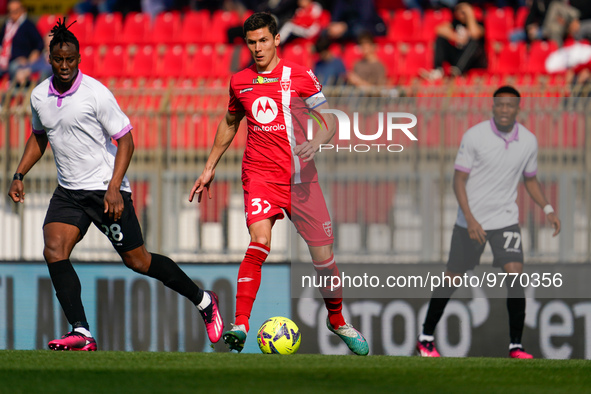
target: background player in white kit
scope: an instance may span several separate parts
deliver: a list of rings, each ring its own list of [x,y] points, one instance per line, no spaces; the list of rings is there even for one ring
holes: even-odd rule
[[[52,196],[43,227],[45,246],[43,252],[57,297],[72,328],[64,337],[48,342],[49,349],[97,351],[97,344],[90,332],[81,298],[81,283],[69,259],[75,244],[83,238],[91,223],[95,224],[109,239],[127,267],[137,272],[160,280],[168,287],[191,300],[197,307],[205,322],[209,338],[214,343],[221,338],[223,327],[215,292],[201,290],[170,258],[146,251],[138,220],[134,210],[129,182],[125,176],[134,148],[129,119],[120,109],[113,95],[104,85],[79,71],[80,56],[78,40],[60,20],[52,30],[53,37],[50,43],[50,62],[54,74],[34,89],[31,98],[33,133],[28,140],[8,194],[14,202],[24,202],[23,177],[43,155],[49,141],[53,151],[57,168],[59,185]],[[111,139],[118,141],[117,148]]]
[[[445,275],[451,278],[459,276],[478,265],[486,243],[490,243],[494,257],[493,266],[501,268],[507,273],[521,274],[523,270],[523,255],[520,229],[518,223],[517,188],[519,181],[523,175],[525,188],[534,201],[543,208],[548,220],[555,229],[553,237],[560,232],[560,221],[543,195],[537,177],[537,139],[530,131],[516,121],[520,102],[520,93],[511,86],[503,86],[494,93],[493,118],[475,125],[464,134],[456,159],[453,186],[459,205],[457,221],[453,231],[449,258]],[[455,288],[446,282],[434,290],[417,347],[418,354],[425,357],[440,357],[434,345],[434,331]],[[533,358],[522,348],[521,341],[525,316],[525,302],[524,291],[519,281],[507,281],[508,288],[507,307],[509,315],[510,340],[509,351],[510,358]]]

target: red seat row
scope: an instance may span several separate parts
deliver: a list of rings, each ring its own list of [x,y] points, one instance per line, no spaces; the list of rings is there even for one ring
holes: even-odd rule
[[[250,54],[244,45],[209,44],[200,45],[180,45],[160,46],[146,45],[130,47],[119,45],[95,47],[89,46],[81,48],[82,62],[80,66],[83,72],[100,79],[130,77],[157,78],[221,78],[226,83],[233,70],[242,69],[250,63]],[[482,71],[494,74],[520,74],[537,75],[546,73],[544,66],[546,58],[558,48],[554,42],[533,42],[529,50],[524,43],[498,43],[488,49],[489,68]],[[378,44],[378,55],[386,68],[387,77],[392,81],[396,81],[399,77],[411,77],[418,76],[421,69],[431,69],[433,65],[434,46],[422,43],[408,44],[387,44]],[[311,44],[292,44],[279,48],[279,56],[311,68],[317,59]],[[341,57],[348,71],[353,69],[355,62],[361,59],[362,55],[358,46],[353,44],[343,46],[335,45],[330,49],[335,55]]]
[[[539,74],[546,74],[544,66],[546,58],[557,49],[556,43],[540,41],[532,44],[529,51],[525,43],[497,43],[495,51],[495,46],[489,46],[488,57],[489,63],[488,72],[495,74],[516,74],[520,73]],[[409,44],[395,44],[387,43],[378,46],[378,55],[386,67],[387,76],[391,78],[397,76],[418,76],[421,69],[433,69],[433,62],[434,50],[433,45],[421,43]],[[338,47],[333,48],[334,53],[341,56],[348,70],[352,69],[354,63],[363,57],[357,45],[347,45],[341,53]]]
[[[151,44],[228,43],[227,30],[232,27],[240,27],[251,12],[240,15],[236,12],[216,11],[212,14],[203,10],[184,13],[174,12],[161,13],[152,20],[148,14],[140,13],[129,13],[124,17],[119,13],[111,13],[99,14],[94,20],[91,14],[68,16],[68,23],[77,21],[71,28],[83,45],[108,45]],[[387,36],[381,41],[392,42],[432,42],[435,38],[435,28],[438,24],[452,19],[451,11],[446,10],[426,10],[423,17],[418,10],[379,11],[388,28]],[[521,8],[515,14],[512,8],[490,8],[484,14],[479,8],[475,8],[476,14],[484,23],[487,39],[495,41],[507,42],[509,33],[512,29],[523,27],[527,13],[527,8]],[[59,16],[55,15],[43,15],[38,19],[37,26],[42,35],[46,34],[55,24]],[[329,20],[330,16],[325,10],[323,19]]]
[[[450,22],[452,19],[452,12],[446,8],[441,10],[425,10],[423,17],[418,10],[397,10],[392,13],[389,11],[381,11],[380,15],[388,27],[386,42],[430,42],[436,39],[435,27],[444,22]],[[523,28],[529,11],[526,7],[522,7],[515,12],[511,7],[499,8],[490,7],[484,13],[480,8],[474,7],[476,18],[484,24],[485,32],[485,38],[490,41],[499,41],[504,42],[508,41],[508,35],[514,29]]]
[[[235,47],[230,45],[221,44],[213,45],[206,44],[188,47],[181,45],[176,45],[161,47],[156,47],[151,45],[139,46],[132,49],[119,45],[104,47],[98,47],[86,46],[81,49],[81,61],[80,68],[84,73],[100,79],[108,78],[135,77],[185,78],[228,78],[231,71],[231,62]]]
[[[71,15],[67,17],[67,24],[76,21],[71,29],[82,45],[101,45],[158,44],[211,43],[227,43],[227,29],[236,26],[241,26],[244,20],[249,14],[245,14],[242,18],[235,12],[216,11],[211,15],[206,11],[192,11],[184,14],[182,18],[180,12],[170,12],[158,14],[152,22],[149,14],[141,13],[129,13],[124,17],[119,13],[111,13],[99,14],[94,20],[91,14],[79,15]],[[54,15],[43,15],[38,19],[37,28],[43,36],[50,31],[60,16]]]

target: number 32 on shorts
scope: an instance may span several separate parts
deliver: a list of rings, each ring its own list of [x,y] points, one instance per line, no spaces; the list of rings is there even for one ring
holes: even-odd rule
[[[262,200],[261,198],[253,198],[251,201],[251,206],[255,207],[257,209],[252,212],[251,211],[251,215],[255,215],[261,213],[262,211],[265,215],[271,208],[271,204],[266,200]]]

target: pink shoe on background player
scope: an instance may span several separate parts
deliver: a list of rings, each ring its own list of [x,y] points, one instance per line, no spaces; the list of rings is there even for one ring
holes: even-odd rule
[[[48,347],[52,350],[61,351],[97,351],[97,346],[96,342],[92,337],[88,337],[81,333],[73,331],[64,335],[61,339],[57,339],[53,340],[48,343]]]
[[[417,351],[420,357],[440,357],[440,355],[437,350],[435,346],[433,341],[417,341],[416,348]]]
[[[212,291],[206,291],[209,295],[211,299],[211,303],[204,309],[199,311],[205,323],[206,328],[209,339],[212,343],[217,343],[221,338],[223,330],[223,321],[219,311],[218,302],[218,298],[216,294]]]
[[[524,349],[520,347],[521,348],[515,348],[510,350],[509,356],[510,358],[523,359],[534,359],[533,355],[530,354],[524,351]]]

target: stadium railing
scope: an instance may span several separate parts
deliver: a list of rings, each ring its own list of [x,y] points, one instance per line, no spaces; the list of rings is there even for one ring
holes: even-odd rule
[[[433,86],[420,97],[365,97],[349,86],[325,87],[325,93],[335,107],[351,108],[351,97],[357,97],[353,109],[360,112],[359,122],[361,130],[377,130],[376,112],[382,110],[382,104],[400,111],[417,114],[416,144],[397,136],[390,142],[404,145],[403,153],[382,155],[366,154],[349,161],[337,156],[325,155],[317,158],[327,202],[333,214],[336,251],[356,260],[360,254],[367,257],[364,261],[386,259],[397,262],[422,262],[445,261],[457,206],[450,186],[454,160],[463,132],[476,123],[490,117],[490,97],[497,84]],[[152,250],[165,252],[185,261],[240,261],[249,239],[244,221],[240,169],[246,138],[245,121],[217,169],[213,199],[200,204],[187,202],[188,193],[203,167],[227,103],[227,87],[223,83],[204,85],[193,80],[147,79],[128,81],[112,81],[111,88],[134,126],[133,134],[136,146],[133,162],[128,173],[134,189],[134,199],[147,243]],[[591,152],[591,106],[589,98],[548,96],[542,85],[525,92],[523,101],[519,120],[537,135],[539,143],[539,177],[551,202],[557,209],[563,222],[563,234],[555,240],[541,212],[522,189],[518,202],[528,258],[535,261],[590,261],[591,215],[591,166],[586,158]],[[49,199],[56,185],[55,165],[50,149],[26,178],[27,200],[23,206],[0,198],[0,259],[42,260],[42,223]],[[29,99],[32,87],[7,85],[0,109],[0,180],[6,191],[31,130]],[[74,259],[87,260],[116,259],[116,255],[101,232],[93,228],[75,251]],[[286,261],[294,247],[288,223],[280,223],[273,241],[274,261]],[[350,144],[361,144],[365,141],[353,138]]]

